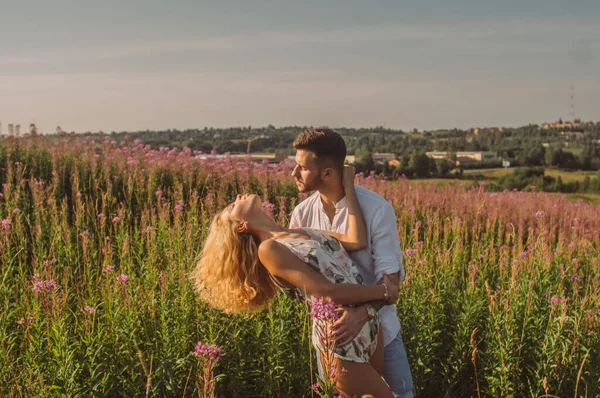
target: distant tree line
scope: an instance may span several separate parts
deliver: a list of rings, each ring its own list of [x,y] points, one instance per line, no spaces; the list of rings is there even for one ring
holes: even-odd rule
[[[488,128],[464,130],[458,129],[427,131],[406,131],[381,127],[369,128],[335,128],[345,138],[349,154],[356,156],[358,168],[362,171],[374,171],[391,177],[404,175],[417,178],[460,176],[462,169],[500,167],[502,162],[464,164],[457,168],[453,158],[454,153],[462,151],[492,151],[497,153],[501,159],[511,161],[511,166],[532,167],[553,167],[572,170],[600,170],[600,123],[583,123],[576,131],[563,131],[559,129],[544,129],[537,125],[530,125],[514,128]],[[154,148],[165,147],[185,147],[206,153],[213,151],[220,153],[247,153],[249,139],[253,139],[250,146],[251,152],[276,152],[290,155],[294,153],[292,144],[296,135],[309,127],[305,126],[269,127],[252,127],[212,128],[156,131],[114,132],[109,135],[119,142],[127,135],[132,139],[138,139]],[[400,164],[393,167],[387,164],[375,164],[372,155],[376,153],[394,153]],[[428,151],[444,151],[449,153],[448,158],[437,162],[424,155]],[[86,133],[92,137],[96,133]]]

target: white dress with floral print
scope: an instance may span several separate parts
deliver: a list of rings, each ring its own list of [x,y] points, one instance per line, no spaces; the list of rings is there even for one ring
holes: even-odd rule
[[[307,228],[301,228],[310,235],[311,239],[295,238],[281,238],[276,240],[285,246],[294,254],[333,283],[339,283],[362,284],[362,278],[356,267],[347,253],[338,240],[318,231]],[[335,348],[334,355],[341,359],[354,362],[368,362],[376,347],[379,322],[377,316],[365,324],[357,336],[350,343]],[[275,280],[276,284],[283,290],[294,297],[310,301],[311,297],[306,297],[305,293],[299,288],[289,289],[282,286]],[[318,323],[323,321],[314,319],[312,335],[313,344],[317,350],[322,351],[320,340],[317,333]]]

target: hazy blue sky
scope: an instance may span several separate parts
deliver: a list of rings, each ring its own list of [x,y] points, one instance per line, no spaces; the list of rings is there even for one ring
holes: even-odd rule
[[[575,86],[576,116],[600,121],[600,0],[511,0],[327,1],[154,1],[86,1],[0,1],[0,119],[5,134],[8,122],[27,126],[34,121],[47,133],[59,125],[68,131],[127,130],[252,125],[383,126],[410,129],[521,125],[570,117],[570,86]]]

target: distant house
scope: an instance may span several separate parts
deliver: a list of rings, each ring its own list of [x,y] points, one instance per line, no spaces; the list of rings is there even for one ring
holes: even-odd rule
[[[400,161],[397,159],[393,159],[389,161],[388,160],[388,165],[393,168],[400,166]]]
[[[574,129],[582,127],[581,123],[577,121],[558,121],[560,122],[552,123],[545,123],[542,125],[543,129]]]
[[[456,160],[456,164],[457,166],[475,163],[479,161],[474,159],[473,158],[461,156],[457,156]]]
[[[481,162],[486,161],[494,161],[499,159],[496,152],[488,151],[474,151],[472,152],[468,151],[463,152],[457,152],[455,153],[457,160],[460,158],[467,158],[477,161]],[[428,156],[434,159],[443,159],[448,158],[450,152],[434,151],[426,152],[427,156]]]
[[[394,153],[377,153],[377,152],[372,154],[373,160],[375,164],[382,164],[386,162],[388,162],[395,159],[396,157]]]
[[[279,163],[288,158],[285,154],[275,153],[254,153],[250,155],[246,154],[231,154],[227,155],[223,154],[201,154],[196,156],[196,158],[203,159],[219,159],[228,157],[239,159],[246,159],[249,155],[251,161],[260,162],[266,161],[270,163]]]

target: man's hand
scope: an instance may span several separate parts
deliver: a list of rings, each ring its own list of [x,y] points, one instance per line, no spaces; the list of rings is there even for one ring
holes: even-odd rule
[[[332,326],[331,330],[336,341],[336,346],[341,346],[349,343],[356,337],[362,328],[368,321],[368,316],[366,308],[363,306],[354,308],[350,307],[338,308],[337,311],[340,317]]]
[[[387,295],[387,299],[385,300],[387,304],[393,304],[398,300],[399,294],[399,288],[398,283],[394,283],[394,281],[386,274],[385,273],[382,280],[382,284],[386,286]]]

